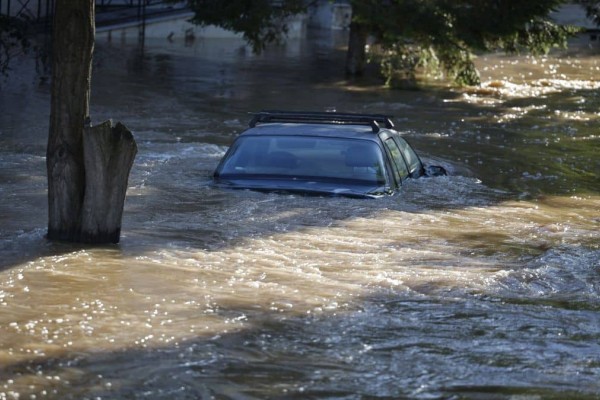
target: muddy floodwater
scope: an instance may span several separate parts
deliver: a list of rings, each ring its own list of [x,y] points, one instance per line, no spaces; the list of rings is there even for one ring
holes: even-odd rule
[[[125,123],[134,133],[140,149],[130,177],[120,245],[95,247],[45,241],[47,218],[45,155],[49,107],[49,85],[36,74],[20,74],[3,81],[0,93],[0,399],[587,399],[600,399],[600,53],[591,51],[544,57],[480,56],[477,60],[484,84],[478,89],[450,89],[437,84],[419,91],[389,91],[371,82],[345,82],[343,75],[343,53],[326,40],[294,41],[256,56],[239,40],[197,40],[192,43],[147,40],[142,51],[135,41],[98,42],[94,68],[92,103],[93,124],[109,118]],[[446,166],[451,176],[411,181],[396,197],[373,200],[308,197],[217,190],[209,186],[211,172],[233,138],[247,126],[248,112],[266,109],[331,110],[390,114],[425,161]],[[19,68],[34,68],[23,58]]]

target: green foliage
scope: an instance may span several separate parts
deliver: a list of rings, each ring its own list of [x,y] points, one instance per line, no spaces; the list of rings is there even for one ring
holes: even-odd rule
[[[566,45],[566,40],[576,30],[551,23],[548,14],[566,1],[563,0],[350,0],[353,11],[353,26],[359,26],[370,33],[377,45],[371,47],[370,59],[381,64],[381,71],[388,85],[401,87],[412,86],[419,72],[434,74],[443,73],[451,80],[463,85],[476,85],[480,83],[472,58],[474,53],[484,51],[529,52],[536,54],[547,53],[551,48]],[[195,13],[192,22],[202,25],[215,25],[242,34],[258,53],[268,44],[280,42],[287,31],[286,21],[291,16],[305,11],[310,2],[305,0],[187,0]],[[585,2],[598,6],[599,1],[579,0]]]
[[[354,12],[353,20],[367,26],[383,50],[384,59],[389,59],[388,53],[396,51],[402,60],[406,55],[404,43],[410,43],[412,47],[426,48],[424,62],[397,63],[396,68],[409,69],[434,59],[438,60],[440,69],[450,78],[460,84],[475,85],[479,83],[479,77],[472,61],[472,54],[479,51],[530,52],[536,54],[547,53],[552,47],[565,46],[569,36],[577,30],[557,25],[550,21],[548,15],[565,1],[561,0],[392,0],[386,1],[370,0],[356,0],[352,2]],[[396,73],[386,60],[386,67],[382,71],[388,81]]]
[[[255,52],[260,52],[267,44],[280,42],[288,30],[286,19],[305,10],[305,2],[301,0],[282,0],[278,1],[262,0],[189,0],[189,4],[195,14],[191,21],[202,26],[213,25],[242,34],[251,45]]]
[[[439,60],[436,54],[431,47],[426,48],[406,42],[393,44],[390,48],[386,47],[385,50],[380,50],[379,55],[375,56],[380,65],[380,69],[381,73],[385,79],[385,85],[392,88],[405,89],[413,89],[417,87],[418,74],[431,75],[436,74],[439,69]]]
[[[448,76],[458,84],[465,86],[475,86],[481,83],[479,74],[472,60],[471,54],[469,51],[453,47],[449,47],[447,48],[439,48],[438,52],[442,67],[446,74]]]
[[[0,15],[0,75],[6,75],[8,71],[11,58],[16,54],[14,53],[22,52],[30,47],[29,36],[29,27],[28,20],[22,17],[19,18]]]
[[[573,35],[579,32],[579,29],[574,27],[557,25],[550,21],[541,19],[537,19],[532,21],[523,28],[506,37],[498,38],[491,40],[487,44],[487,48],[492,50],[497,49],[506,51],[512,53],[516,53],[522,51],[526,51],[532,54],[537,55],[547,54],[553,48],[562,48],[566,47],[568,38]]]

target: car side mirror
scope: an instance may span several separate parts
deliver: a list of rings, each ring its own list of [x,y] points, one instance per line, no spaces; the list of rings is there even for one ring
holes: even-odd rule
[[[445,168],[441,166],[430,165],[425,167],[425,175],[428,177],[442,176],[446,176],[447,172]]]

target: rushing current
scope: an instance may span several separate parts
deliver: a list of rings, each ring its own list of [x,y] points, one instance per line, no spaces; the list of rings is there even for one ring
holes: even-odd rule
[[[98,41],[96,49],[91,107],[93,124],[110,118],[132,129],[140,149],[130,177],[120,245],[96,247],[46,241],[47,201],[45,162],[50,90],[43,70],[25,57],[0,89],[0,399],[512,399],[599,399],[600,391],[600,59],[597,50],[540,57],[480,56],[477,61],[484,82],[480,89],[457,89],[434,83],[418,91],[390,91],[374,81],[348,82],[343,77],[343,53],[328,40],[312,38],[254,54],[240,40],[152,41]],[[234,137],[246,127],[249,112],[265,109],[332,110],[389,114],[426,161],[447,167],[451,176],[411,181],[398,196],[375,200],[310,197],[216,190],[209,185],[212,171]]]

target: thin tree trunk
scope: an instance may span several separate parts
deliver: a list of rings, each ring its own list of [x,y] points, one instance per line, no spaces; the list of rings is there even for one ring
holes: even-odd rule
[[[53,62],[49,139],[47,149],[48,195],[49,210],[48,239],[77,241],[81,230],[80,216],[85,192],[85,174],[82,139],[85,122],[89,117],[89,105],[92,55],[94,46],[95,29],[94,14],[94,0],[56,0],[53,27],[53,46],[52,50]]]
[[[353,21],[350,25],[349,41],[346,60],[346,74],[351,77],[360,76],[364,74],[366,66],[366,47],[368,35],[368,31],[365,26]]]

